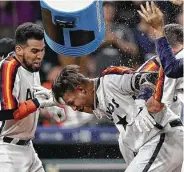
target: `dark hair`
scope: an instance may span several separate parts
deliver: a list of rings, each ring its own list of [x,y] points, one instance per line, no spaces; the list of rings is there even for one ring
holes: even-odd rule
[[[183,29],[182,25],[178,24],[167,24],[169,25],[165,25],[164,30],[164,31],[169,43],[170,43],[171,47],[172,47],[179,44],[183,44]]]
[[[85,83],[86,79],[83,74],[82,75],[79,71],[79,66],[75,65],[67,65],[67,66],[63,68],[63,69],[56,79],[55,80],[52,85],[52,88],[53,94],[56,100],[59,101],[59,97],[63,97],[63,95],[67,92],[74,91],[75,87],[81,84]]]
[[[25,23],[24,23],[18,26],[15,32],[15,42],[16,46],[18,44],[26,44],[29,39],[42,40],[44,38],[44,34],[43,29],[42,27],[36,24],[29,22]]]
[[[10,38],[7,37],[5,38],[0,39],[0,56],[2,56],[6,57],[8,54],[9,53],[15,50],[15,47],[14,40]]]

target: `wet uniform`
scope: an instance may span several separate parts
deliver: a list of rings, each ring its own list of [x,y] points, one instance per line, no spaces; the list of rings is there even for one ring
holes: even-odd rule
[[[21,65],[16,59],[13,53],[5,59],[0,63],[0,106],[0,118],[2,122],[0,133],[0,171],[7,172],[44,172],[42,164],[37,155],[33,147],[31,139],[33,139],[37,125],[39,114],[39,110],[35,110],[35,112],[31,113],[26,117],[20,120],[14,119],[16,113],[22,109],[17,109],[21,103],[29,100],[33,98],[33,85],[40,85],[40,79],[39,72],[30,72],[21,66]]]
[[[132,74],[132,73],[129,69],[122,67],[112,67],[105,70],[100,78],[97,83],[97,87],[96,94],[97,98],[96,102],[96,108],[100,113],[105,113],[107,117],[112,119],[120,132],[119,142],[131,152],[133,152],[135,157],[130,163],[125,172],[131,172],[135,171],[140,172],[152,171],[157,172],[161,172],[165,171],[169,172],[176,171],[181,168],[183,156],[182,154],[183,148],[179,143],[182,139],[181,133],[183,133],[183,127],[179,117],[166,108],[161,111],[160,114],[154,115],[155,120],[159,125],[155,127],[149,132],[144,131],[141,134],[133,122],[137,113],[136,110],[136,106],[134,98],[134,95],[138,93],[136,89],[136,74]],[[123,152],[127,154],[127,151]],[[124,153],[123,156],[127,156]],[[175,141],[177,138],[177,142]]]

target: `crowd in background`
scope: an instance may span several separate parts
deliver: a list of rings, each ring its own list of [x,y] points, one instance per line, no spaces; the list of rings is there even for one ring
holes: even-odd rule
[[[81,66],[81,72],[88,75],[90,77],[94,77],[99,76],[102,71],[107,67],[111,65],[122,65],[134,68],[136,69],[147,60],[156,54],[154,40],[154,33],[152,28],[142,19],[138,16],[137,10],[140,9],[140,4],[144,4],[144,1],[107,1],[103,3],[104,15],[104,19],[106,30],[105,39],[99,48],[94,52],[88,55],[82,57],[72,58],[57,54],[51,50],[47,45],[46,48],[44,60],[41,71],[41,77],[42,85],[47,88],[51,88],[51,84],[52,82],[65,65],[74,64]],[[1,27],[0,38],[9,37],[14,39],[14,31],[19,24],[26,22],[33,22],[42,25],[41,9],[39,1],[0,1],[0,25]],[[65,107],[67,114],[67,119],[62,123],[57,123],[51,119],[40,116],[40,125],[48,126],[55,125],[62,127],[77,127],[83,125],[93,125],[97,123],[104,125],[110,125],[112,124],[105,119],[101,120],[97,120],[94,115],[78,112],[74,112],[70,107]],[[181,6],[177,6],[167,1],[158,1],[157,4],[165,14],[165,23],[178,23],[183,25],[183,10]]]

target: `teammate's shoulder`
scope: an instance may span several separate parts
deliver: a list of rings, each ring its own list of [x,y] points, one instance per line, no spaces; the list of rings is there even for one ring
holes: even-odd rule
[[[111,66],[107,68],[103,71],[102,70],[101,76],[110,75],[114,74],[119,75],[127,74],[132,73],[135,71],[134,69],[123,66]]]
[[[176,59],[184,58],[184,49],[181,49],[176,55]]]
[[[19,61],[13,56],[7,56],[6,58],[1,61],[1,69],[4,69],[6,71],[7,70],[16,71],[21,65]]]

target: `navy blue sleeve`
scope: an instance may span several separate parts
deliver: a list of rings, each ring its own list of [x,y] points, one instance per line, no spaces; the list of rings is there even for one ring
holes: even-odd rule
[[[183,59],[176,59],[173,53],[172,52],[170,44],[168,42],[166,37],[162,37],[156,40],[156,44],[157,52],[161,62],[162,66],[164,70],[165,75],[171,78],[176,78],[183,77]]]
[[[16,109],[12,109],[10,110],[1,110],[0,113],[0,121],[2,121],[14,119],[13,113],[14,113]]]
[[[148,87],[142,87],[140,90],[137,98],[140,99],[142,99],[146,101],[153,95],[154,91],[152,88]]]

